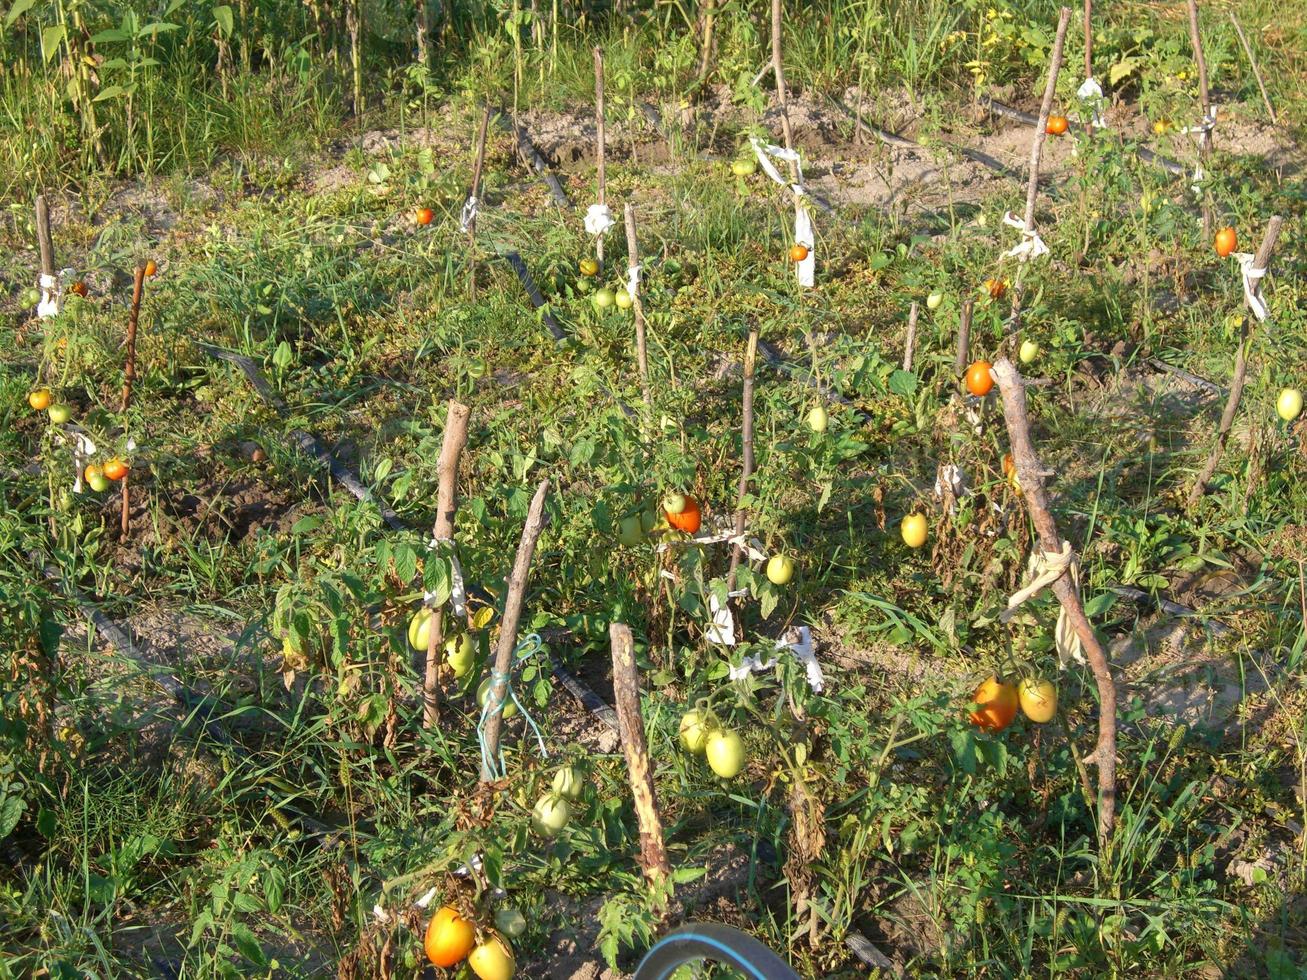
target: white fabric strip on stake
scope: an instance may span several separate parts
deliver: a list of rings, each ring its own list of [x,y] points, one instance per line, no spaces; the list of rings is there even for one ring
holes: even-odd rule
[[[41,273],[38,277],[38,287],[41,292],[41,298],[37,307],[38,318],[45,319],[57,315],[61,307],[64,289],[64,284],[72,275],[74,270],[70,268],[65,268],[56,275]]]
[[[73,492],[81,494],[83,487],[83,475],[86,465],[93,459],[97,448],[95,443],[84,433],[73,430],[67,430],[71,436],[71,441],[65,434],[65,430],[56,430],[56,436],[61,442],[70,443],[74,469],[74,479]]]
[[[606,204],[595,203],[588,207],[584,220],[585,230],[590,234],[597,237],[606,234],[615,224],[611,211]]]
[[[467,233],[478,216],[478,199],[474,196],[470,195],[466,200],[462,208],[460,218],[460,228],[462,232]]]
[[[1104,97],[1103,89],[1096,79],[1091,76],[1084,80],[1077,90],[1078,99],[1087,104],[1093,111],[1091,126],[1098,129],[1105,129],[1109,128],[1102,114],[1102,108]]]
[[[427,546],[429,551],[435,551],[442,545],[446,545],[447,556],[451,566],[451,593],[450,600],[454,614],[461,617],[466,615],[466,589],[461,566],[453,549],[453,540],[449,538],[440,539],[433,537]],[[424,592],[424,604],[429,605],[435,600],[435,592]]]
[[[626,287],[628,295],[634,300],[637,296],[641,279],[641,270],[639,265],[629,266]]]
[[[1019,262],[1024,263],[1049,253],[1049,250],[1038,233],[1034,228],[1027,228],[1024,220],[1018,218],[1009,211],[1005,213],[1002,220],[1003,224],[1017,229],[1021,232],[1022,240],[1015,246],[1003,253],[1003,258],[1012,257],[1017,258]]]
[[[1007,623],[1014,616],[1017,608],[1066,574],[1070,574],[1077,593],[1080,589],[1079,563],[1069,541],[1064,541],[1060,552],[1032,552],[1028,564],[1028,583],[1008,599],[1007,607],[999,616],[1000,621]],[[1061,607],[1055,628],[1055,643],[1058,651],[1060,664],[1064,667],[1070,659],[1080,664],[1085,663],[1080,640],[1071,624],[1064,607]]]
[[[824,675],[816,658],[815,651],[809,627],[803,626],[796,631],[791,630],[783,637],[775,641],[776,651],[788,651],[804,666],[807,682],[814,693],[821,693],[824,688]],[[744,656],[739,666],[730,666],[729,671],[729,680],[743,680],[752,673],[765,671],[774,667],[778,661],[775,657],[765,659],[760,655]]]
[[[1250,310],[1259,322],[1265,322],[1269,311],[1261,292],[1261,281],[1267,273],[1267,268],[1254,267],[1255,257],[1252,253],[1236,252],[1233,256],[1239,263],[1245,300]]]
[[[809,288],[815,284],[815,239],[811,214],[806,202],[808,194],[803,178],[800,155],[797,151],[767,143],[757,137],[750,137],[750,141],[762,169],[778,185],[789,188],[794,198],[795,208],[795,222],[794,239],[796,244],[802,245],[808,250],[805,258],[796,264],[796,276],[801,286]],[[798,182],[791,182],[780,173],[771,158],[794,163]]]

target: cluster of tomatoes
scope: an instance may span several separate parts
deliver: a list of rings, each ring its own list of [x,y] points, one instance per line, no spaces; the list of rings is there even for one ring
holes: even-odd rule
[[[738,733],[722,725],[708,707],[697,707],[688,711],[682,716],[679,726],[679,738],[684,749],[692,754],[705,756],[709,766],[715,774],[724,779],[733,778],[742,771],[745,761],[745,752],[743,740]]]
[[[1055,714],[1058,702],[1057,688],[1051,681],[1031,675],[1022,679],[1019,685],[993,675],[978,686],[972,697],[975,707],[969,714],[969,721],[983,732],[996,733],[1008,728],[1015,719],[1018,708],[1030,721],[1040,724],[1050,721]]]
[[[475,922],[465,917],[453,906],[446,905],[440,908],[430,920],[425,936],[424,948],[429,961],[438,968],[451,969],[466,961],[467,967],[481,980],[510,980],[516,969],[515,956],[506,938],[497,930],[479,930]],[[525,923],[519,913],[514,916],[496,916],[496,923],[504,932],[519,922],[524,929]]]
[[[615,307],[622,310],[630,310],[634,305],[634,298],[624,285],[615,289],[608,286],[601,286],[592,293],[591,300],[596,309],[602,311]],[[588,283],[599,275],[600,269],[598,261],[592,258],[586,258],[579,261],[579,271],[584,281]]]
[[[96,492],[101,492],[108,488],[110,482],[122,480],[129,472],[129,464],[118,456],[112,456],[102,464],[90,463],[84,469],[83,476],[90,488]],[[46,388],[37,388],[28,394],[28,404],[34,411],[46,411],[52,425],[63,425],[70,421],[72,414],[71,408],[64,403],[54,401],[52,393]]]

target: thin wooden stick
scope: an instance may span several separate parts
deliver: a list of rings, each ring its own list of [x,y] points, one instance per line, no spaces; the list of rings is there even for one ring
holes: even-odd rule
[[[701,8],[701,44],[700,57],[695,87],[696,91],[701,91],[707,82],[711,61],[714,39],[716,0],[703,0]]]
[[[497,757],[502,723],[502,707],[505,697],[529,575],[530,565],[536,545],[545,524],[544,505],[550,482],[546,478],[539,485],[531,502],[509,581],[507,594],[497,642],[492,679],[486,702],[490,709],[483,731],[484,749],[481,777],[482,783],[491,781],[494,777],[487,763]]]
[[[136,372],[135,366],[137,330],[145,276],[144,265],[137,264],[134,274],[134,286],[126,337],[126,353],[123,390],[121,410],[124,415],[129,409]],[[129,490],[130,470],[121,479],[121,539],[126,542],[129,531]]]
[[[782,60],[782,41],[783,11],[782,0],[772,0],[771,11],[772,15],[771,22],[772,69],[776,85],[778,106],[780,111],[783,137],[786,149],[793,149],[793,134],[788,112],[788,95]],[[792,182],[798,182],[797,162],[789,161],[789,168]]]
[[[1065,40],[1071,16],[1071,8],[1063,7],[1060,12],[1059,22],[1050,58],[1049,71],[1032,142],[1024,218],[1025,229],[1033,229],[1036,203],[1039,187],[1039,177],[1042,149],[1046,138],[1048,119],[1051,113],[1056,93],[1056,81],[1062,65]],[[1013,287],[1011,314],[1008,329],[1010,334],[1014,334],[1019,330],[1021,318],[1021,305],[1024,289],[1023,280],[1026,263],[1020,263]]]
[[[960,380],[969,365],[969,353],[970,333],[974,309],[974,298],[969,296],[963,302],[960,318],[955,357],[955,374]]]
[[[445,542],[452,547],[457,501],[457,474],[460,457],[468,438],[469,407],[451,398],[448,404],[447,417],[437,469],[438,479],[437,512],[433,528],[433,538],[438,545]],[[438,725],[440,713],[439,675],[444,634],[444,611],[442,607],[434,610],[429,630],[423,687],[424,727],[430,729]]]
[[[640,707],[640,689],[638,672],[634,657],[632,632],[629,627],[618,622],[610,625],[610,641],[613,664],[613,687],[622,745],[627,765],[639,830],[641,867],[648,882],[659,887],[666,881],[671,872],[663,838],[663,833]]]
[[[1086,80],[1093,78],[1092,63],[1092,0],[1084,0],[1083,9],[1084,57],[1084,71]]]
[[[652,406],[646,342],[646,324],[639,290],[632,294],[635,327],[637,360],[642,390],[643,401],[648,411]],[[628,267],[634,269],[639,269],[639,254],[636,221],[633,205],[627,202],[624,210],[625,226],[628,248]]]
[[[747,511],[745,504],[755,465],[754,448],[754,421],[753,414],[755,369],[759,335],[758,327],[754,326],[750,330],[743,368],[742,416],[742,466],[738,489],[734,529],[735,537],[740,538],[744,535],[747,524]],[[728,578],[728,592],[735,589],[737,570],[745,551],[745,546],[741,540],[733,546]]]
[[[1236,352],[1232,382],[1218,428],[1217,441],[1196,480],[1187,501],[1189,510],[1196,508],[1216,470],[1225,447],[1237,412],[1246,378],[1247,359],[1257,322],[1250,309],[1245,314],[1242,325],[1239,345]],[[1253,261],[1254,268],[1267,269],[1282,227],[1282,216],[1276,215],[1269,220],[1263,239]]]
[[[416,16],[417,51],[417,62],[426,68],[430,68],[429,52],[430,16],[429,0],[416,0],[417,7]]]
[[[605,167],[606,145],[605,120],[604,67],[602,49],[597,46],[593,50],[596,88],[595,103],[597,171],[597,199],[599,204],[606,204],[606,171]],[[602,273],[604,261],[604,236],[599,234],[596,238],[596,258]]]
[[[917,302],[913,302],[910,307],[904,353],[903,366],[903,371],[911,371],[914,355],[919,307]]]
[[[474,168],[469,197],[474,202],[479,203],[489,121],[493,112],[488,105],[484,109],[478,132],[475,153]],[[466,229],[468,246],[469,278],[468,276],[469,294],[474,299],[476,295],[476,267],[475,238],[476,218],[475,213],[468,220]]]
[[[1272,124],[1278,125],[1278,117],[1268,94],[1253,51],[1242,27],[1234,11],[1230,10],[1230,18],[1244,51],[1249,61],[1250,66]]]
[[[1204,179],[1207,175],[1207,168],[1212,149],[1212,131],[1208,124],[1211,117],[1210,99],[1207,67],[1201,41],[1197,0],[1188,0],[1188,12],[1190,37],[1198,74],[1200,97],[1203,120],[1199,143],[1199,153]],[[1202,204],[1203,239],[1206,241],[1211,239],[1213,218],[1209,194],[1204,192]]]
[[[1077,589],[1069,575],[1062,575],[1050,586],[1065,611],[1089,662],[1099,695],[1099,728],[1096,750],[1083,760],[1098,765],[1098,831],[1101,846],[1110,841],[1114,825],[1116,800],[1116,690],[1105,654],[1084,611]],[[1047,472],[1037,456],[1030,432],[1024,382],[1013,364],[1007,358],[1000,358],[991,372],[1001,391],[1005,419],[1018,477],[1029,512],[1039,537],[1039,545],[1045,553],[1061,553],[1064,546],[1050,511],[1044,480]]]
[[[40,254],[41,270],[42,274],[50,276],[55,275],[55,256],[52,237],[48,204],[45,195],[37,195],[35,208],[36,214],[36,229]]]

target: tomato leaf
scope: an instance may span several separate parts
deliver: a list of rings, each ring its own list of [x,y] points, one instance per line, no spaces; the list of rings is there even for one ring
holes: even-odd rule
[[[64,25],[52,25],[44,28],[41,33],[41,46],[44,60],[49,63],[58,51],[58,47],[63,41],[66,35]]]
[[[15,0],[15,2],[7,14],[4,23],[6,27],[11,26],[17,19],[20,16],[35,5],[35,0]]]

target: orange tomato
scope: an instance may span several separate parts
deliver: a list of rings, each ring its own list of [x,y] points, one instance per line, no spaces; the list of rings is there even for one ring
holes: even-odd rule
[[[152,258],[145,263],[144,270],[144,275],[147,277],[153,277],[157,272],[157,264]]]
[[[977,708],[969,713],[969,720],[981,730],[989,732],[998,732],[1008,727],[1015,718],[1020,703],[1016,685],[1001,681],[996,676],[992,676],[977,687],[972,699]]]
[[[994,279],[986,279],[983,285],[984,290],[992,300],[1000,299],[1006,291],[1007,285],[1006,280]]]
[[[794,263],[799,263],[805,260],[809,254],[809,249],[804,245],[796,243],[789,248],[789,260]]]
[[[81,281],[76,281],[70,286],[70,291],[81,297],[85,297],[88,293],[88,289],[85,283]]]
[[[416,222],[421,226],[429,225],[433,219],[433,209],[426,207],[422,207],[417,209],[415,216]]]
[[[1051,135],[1061,135],[1067,133],[1069,126],[1069,122],[1066,116],[1059,115],[1050,115],[1047,121],[1046,128],[1046,132]]]
[[[118,457],[113,457],[104,463],[102,470],[104,476],[111,480],[116,481],[123,479],[127,474],[129,469],[128,464]]]
[[[994,382],[990,372],[992,366],[988,361],[980,360],[972,364],[967,370],[965,381],[968,391],[978,397],[984,397],[992,390]]]
[[[1015,492],[1019,495],[1022,493],[1016,466],[1012,455],[1009,453],[1004,455],[1002,465],[1004,475]]]
[[[40,411],[47,409],[50,405],[52,400],[52,396],[49,390],[43,388],[34,390],[28,394],[28,399],[29,405],[33,410]]]
[[[1237,249],[1237,235],[1234,227],[1222,227],[1216,234],[1214,242],[1215,251],[1222,258],[1228,257]]]
[[[473,923],[461,917],[457,910],[449,906],[444,906],[432,917],[426,932],[424,946],[426,954],[433,965],[442,968],[451,968],[465,959],[475,946],[475,928]]]
[[[685,508],[676,514],[665,510],[666,518],[670,526],[677,529],[690,534],[696,533],[701,525],[701,515],[698,503],[692,496],[685,495]]]

